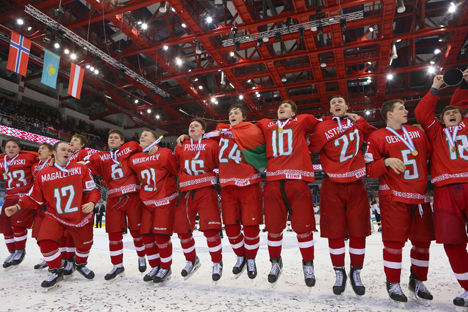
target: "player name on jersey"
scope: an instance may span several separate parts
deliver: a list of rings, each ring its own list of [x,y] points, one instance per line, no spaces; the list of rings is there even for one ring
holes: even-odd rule
[[[400,142],[400,138],[399,140],[398,137],[394,135],[387,135],[389,136],[385,136],[387,143],[392,144],[392,143],[396,143]],[[420,138],[421,138],[420,133],[417,131],[411,131],[409,132],[408,132],[411,139]]]
[[[137,158],[132,160],[133,165],[135,165],[141,163],[157,160],[159,160],[160,154],[156,154],[158,155],[153,155],[153,156]]]
[[[24,159],[18,159],[11,162],[7,160],[8,166],[22,165],[26,165],[26,160]],[[2,160],[0,163],[1,168],[4,164]]]
[[[188,145],[190,144],[185,144],[184,147],[184,151],[205,151],[206,149],[206,144],[199,144],[201,145],[196,144]]]
[[[68,172],[62,172],[62,171],[45,174],[41,176],[42,182],[51,181],[58,179],[64,178],[75,175],[81,175],[81,168],[79,167],[75,167],[77,168],[73,168]]]
[[[122,156],[127,154],[132,153],[132,149],[129,147],[127,147],[121,151],[119,151],[116,155],[117,157]],[[110,153],[104,153],[106,154],[102,154],[98,157],[100,157],[101,161],[103,161],[111,159]]]

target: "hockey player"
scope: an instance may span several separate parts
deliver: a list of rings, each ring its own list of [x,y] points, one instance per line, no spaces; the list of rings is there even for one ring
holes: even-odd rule
[[[48,166],[53,156],[53,146],[47,143],[43,143],[39,145],[38,154],[39,162],[34,164],[32,167],[32,174],[35,179],[40,170]],[[32,237],[37,239],[42,222],[45,216],[45,205],[36,211],[36,215],[34,219],[33,227],[32,232]],[[34,270],[41,270],[47,268],[47,264],[45,260],[42,260],[42,262],[34,266]]]
[[[201,264],[196,254],[193,233],[197,212],[200,217],[200,229],[206,238],[213,265],[212,270],[212,279],[216,282],[222,277],[222,245],[220,236],[221,226],[221,220],[216,189],[216,174],[213,170],[218,162],[218,142],[211,139],[202,139],[206,126],[206,122],[199,118],[193,118],[189,128],[190,140],[184,140],[181,147],[177,145],[174,154],[181,167],[179,179],[180,192],[175,214],[174,232],[178,234],[187,263],[181,273],[187,280]]]
[[[429,202],[429,195],[427,191],[427,165],[431,150],[429,142],[425,134],[418,127],[406,126],[408,113],[402,100],[391,100],[384,103],[381,109],[382,118],[386,121],[387,127],[373,132],[369,138],[365,159],[368,164],[368,173],[371,178],[380,177],[379,193],[381,213],[384,269],[387,281],[387,289],[389,296],[401,306],[408,300],[400,286],[400,282],[402,255],[402,250],[408,237],[412,243],[411,256],[411,273],[408,286],[410,291],[415,293],[416,299],[432,300],[432,296],[423,283],[427,278],[429,259],[429,249],[431,241],[435,239],[433,217]]]
[[[463,118],[462,112],[459,106],[446,106],[442,111],[439,122],[434,113],[438,99],[437,92],[443,84],[442,75],[436,75],[430,91],[419,103],[415,110],[416,118],[423,126],[433,148],[431,164],[431,182],[435,185],[434,198],[434,219],[437,243],[443,243],[451,266],[460,285],[464,288],[465,292],[453,300],[455,306],[468,306],[468,261],[467,244],[468,238],[465,229],[468,213],[468,117]],[[459,95],[454,94],[454,98],[463,99]],[[455,93],[464,92],[459,89]]]
[[[265,138],[266,150],[268,161],[265,186],[263,191],[265,211],[265,222],[268,233],[268,248],[272,267],[267,279],[272,285],[276,283],[283,265],[281,255],[282,239],[288,215],[291,221],[293,230],[297,233],[297,238],[302,256],[302,260],[305,282],[308,287],[315,286],[315,276],[313,264],[314,252],[313,232],[316,228],[311,193],[307,183],[315,181],[311,158],[307,149],[306,134],[312,132],[319,121],[312,115],[297,115],[297,106],[293,101],[285,100],[280,105],[277,112],[278,118],[277,122],[267,119],[262,119],[256,124],[263,132]]]
[[[76,135],[73,135],[70,142],[70,146],[72,150],[72,154],[70,158],[70,161],[80,162],[83,161],[90,156],[95,153],[99,151],[93,150],[86,147],[88,142],[87,138],[85,136],[78,134],[74,134]]]
[[[9,216],[18,213],[25,207],[30,207],[38,209],[47,203],[47,211],[38,238],[42,254],[46,260],[51,274],[49,278],[43,281],[41,287],[50,288],[63,278],[63,269],[60,268],[61,262],[58,241],[65,231],[71,232],[76,245],[77,271],[81,273],[85,278],[90,279],[94,278],[94,272],[86,267],[89,253],[93,243],[93,208],[100,198],[100,194],[96,187],[89,170],[82,164],[70,164],[71,147],[65,142],[57,142],[53,147],[55,160],[54,167],[47,166],[39,172],[33,186],[28,194],[22,197],[18,203],[5,209],[5,213]]]
[[[145,252],[140,233],[140,226],[142,209],[142,205],[139,195],[140,186],[137,178],[134,172],[129,168],[128,163],[130,157],[134,154],[142,151],[138,143],[133,141],[124,144],[124,138],[123,134],[120,130],[114,129],[109,131],[108,143],[110,151],[96,153],[91,156],[86,164],[91,169],[92,173],[101,176],[108,185],[108,198],[106,214],[106,231],[109,236],[109,245],[111,261],[113,265],[113,269],[105,276],[105,280],[114,280],[117,276],[121,276],[125,270],[123,266],[123,233],[127,228],[127,218],[128,220],[128,225],[139,258],[138,263],[140,272],[146,272],[146,267]]]
[[[167,280],[169,280],[172,273],[171,267],[172,261],[172,248],[171,237],[173,233],[174,220],[176,200],[178,195],[178,190],[175,178],[179,172],[180,168],[171,150],[166,148],[159,148],[156,154],[149,156],[147,152],[156,142],[156,134],[152,131],[146,130],[142,132],[140,139],[140,145],[144,152],[134,154],[130,159],[129,164],[130,168],[136,173],[141,183],[140,197],[144,205],[143,207],[140,232],[144,243],[147,257],[152,270],[144,276],[144,281],[153,281],[157,284],[161,284]]]
[[[341,295],[345,290],[347,279],[345,268],[345,235],[349,233],[349,249],[351,264],[349,273],[352,287],[355,293],[361,296],[365,294],[365,287],[361,281],[360,274],[364,263],[366,240],[366,236],[371,234],[369,205],[367,192],[362,178],[366,175],[366,165],[360,147],[376,129],[368,124],[365,119],[355,115],[356,123],[347,116],[348,105],[342,95],[332,96],[330,103],[330,111],[333,115],[325,117],[315,128],[314,133],[309,138],[310,143],[309,149],[312,154],[320,151],[320,162],[324,171],[320,193],[320,214],[321,236],[328,238],[330,255],[336,276],[336,281],[333,287],[334,295]]]
[[[29,191],[33,184],[33,178],[31,168],[37,161],[37,156],[31,153],[20,151],[19,142],[13,139],[9,139],[6,143],[5,148],[5,154],[0,159],[0,173],[5,181],[5,192],[6,198],[3,207],[11,206],[17,203],[20,197],[24,195]],[[3,268],[9,269],[13,266],[19,265],[23,260],[26,252],[27,229],[33,224],[35,210],[27,208],[22,211],[11,218],[6,215],[3,211],[0,215],[0,232],[3,233],[6,245],[10,254],[3,263]]]

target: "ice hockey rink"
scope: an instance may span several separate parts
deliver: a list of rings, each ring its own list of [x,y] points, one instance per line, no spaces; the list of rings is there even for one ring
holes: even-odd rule
[[[381,233],[373,232],[367,241],[365,264],[361,276],[367,292],[361,299],[356,297],[349,282],[343,297],[337,298],[332,292],[335,276],[329,256],[327,241],[315,233],[315,258],[314,262],[317,281],[316,286],[309,290],[304,284],[301,263],[301,257],[294,232],[284,232],[283,247],[283,274],[273,289],[267,281],[270,266],[267,249],[267,233],[261,232],[261,245],[257,259],[258,277],[251,281],[245,272],[236,280],[231,271],[236,259],[226,236],[222,239],[224,269],[222,278],[215,286],[211,279],[211,263],[205,239],[201,232],[195,230],[196,249],[203,266],[188,280],[184,281],[180,273],[185,264],[179,240],[173,236],[174,249],[171,280],[159,288],[143,282],[143,275],[137,269],[137,257],[130,235],[124,235],[124,262],[126,276],[113,283],[104,280],[104,275],[111,270],[107,235],[104,228],[95,229],[94,243],[87,266],[97,274],[93,281],[89,281],[76,272],[61,282],[61,287],[44,294],[39,284],[47,277],[47,270],[35,274],[32,266],[41,260],[41,255],[34,239],[28,237],[26,258],[20,266],[9,271],[0,271],[0,311],[98,311],[102,312],[135,311],[269,311],[456,311],[451,300],[463,292],[452,273],[442,245],[433,243],[431,247],[430,264],[427,286],[435,297],[430,307],[423,306],[410,299],[405,308],[400,309],[389,300],[385,287],[385,278],[383,269]],[[403,250],[402,289],[409,296],[407,285],[409,274],[410,256],[410,243]],[[8,255],[2,236],[0,240],[0,255],[2,259]],[[347,254],[346,265],[349,272],[349,258]]]

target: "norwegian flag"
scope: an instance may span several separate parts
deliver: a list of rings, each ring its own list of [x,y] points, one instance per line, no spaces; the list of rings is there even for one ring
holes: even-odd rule
[[[69,84],[68,90],[68,94],[78,99],[80,99],[81,92],[84,74],[84,69],[74,63],[71,63],[70,79]]]
[[[8,60],[7,69],[15,72],[25,77],[27,73],[27,66],[28,64],[31,45],[31,41],[23,36],[13,31],[12,30],[11,37],[9,55]]]

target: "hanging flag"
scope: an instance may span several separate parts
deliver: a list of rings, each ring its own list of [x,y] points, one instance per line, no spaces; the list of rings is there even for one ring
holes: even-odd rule
[[[55,89],[56,87],[56,83],[58,75],[60,59],[60,56],[46,49],[45,51],[43,67],[43,71],[42,75],[41,82],[42,83],[50,87]]]
[[[51,127],[49,127],[48,129],[48,133],[51,137],[52,136],[56,137],[58,134],[58,130],[55,129]]]
[[[69,80],[68,94],[78,99],[80,99],[81,92],[84,74],[84,69],[74,63],[71,63],[70,82]]]
[[[62,140],[68,140],[70,138],[70,134],[67,133],[63,131],[59,131],[59,139]]]
[[[13,31],[12,30],[11,36],[10,47],[7,66],[6,68],[19,74],[26,77],[27,71],[27,66],[28,64],[31,45],[31,41],[23,36]]]

